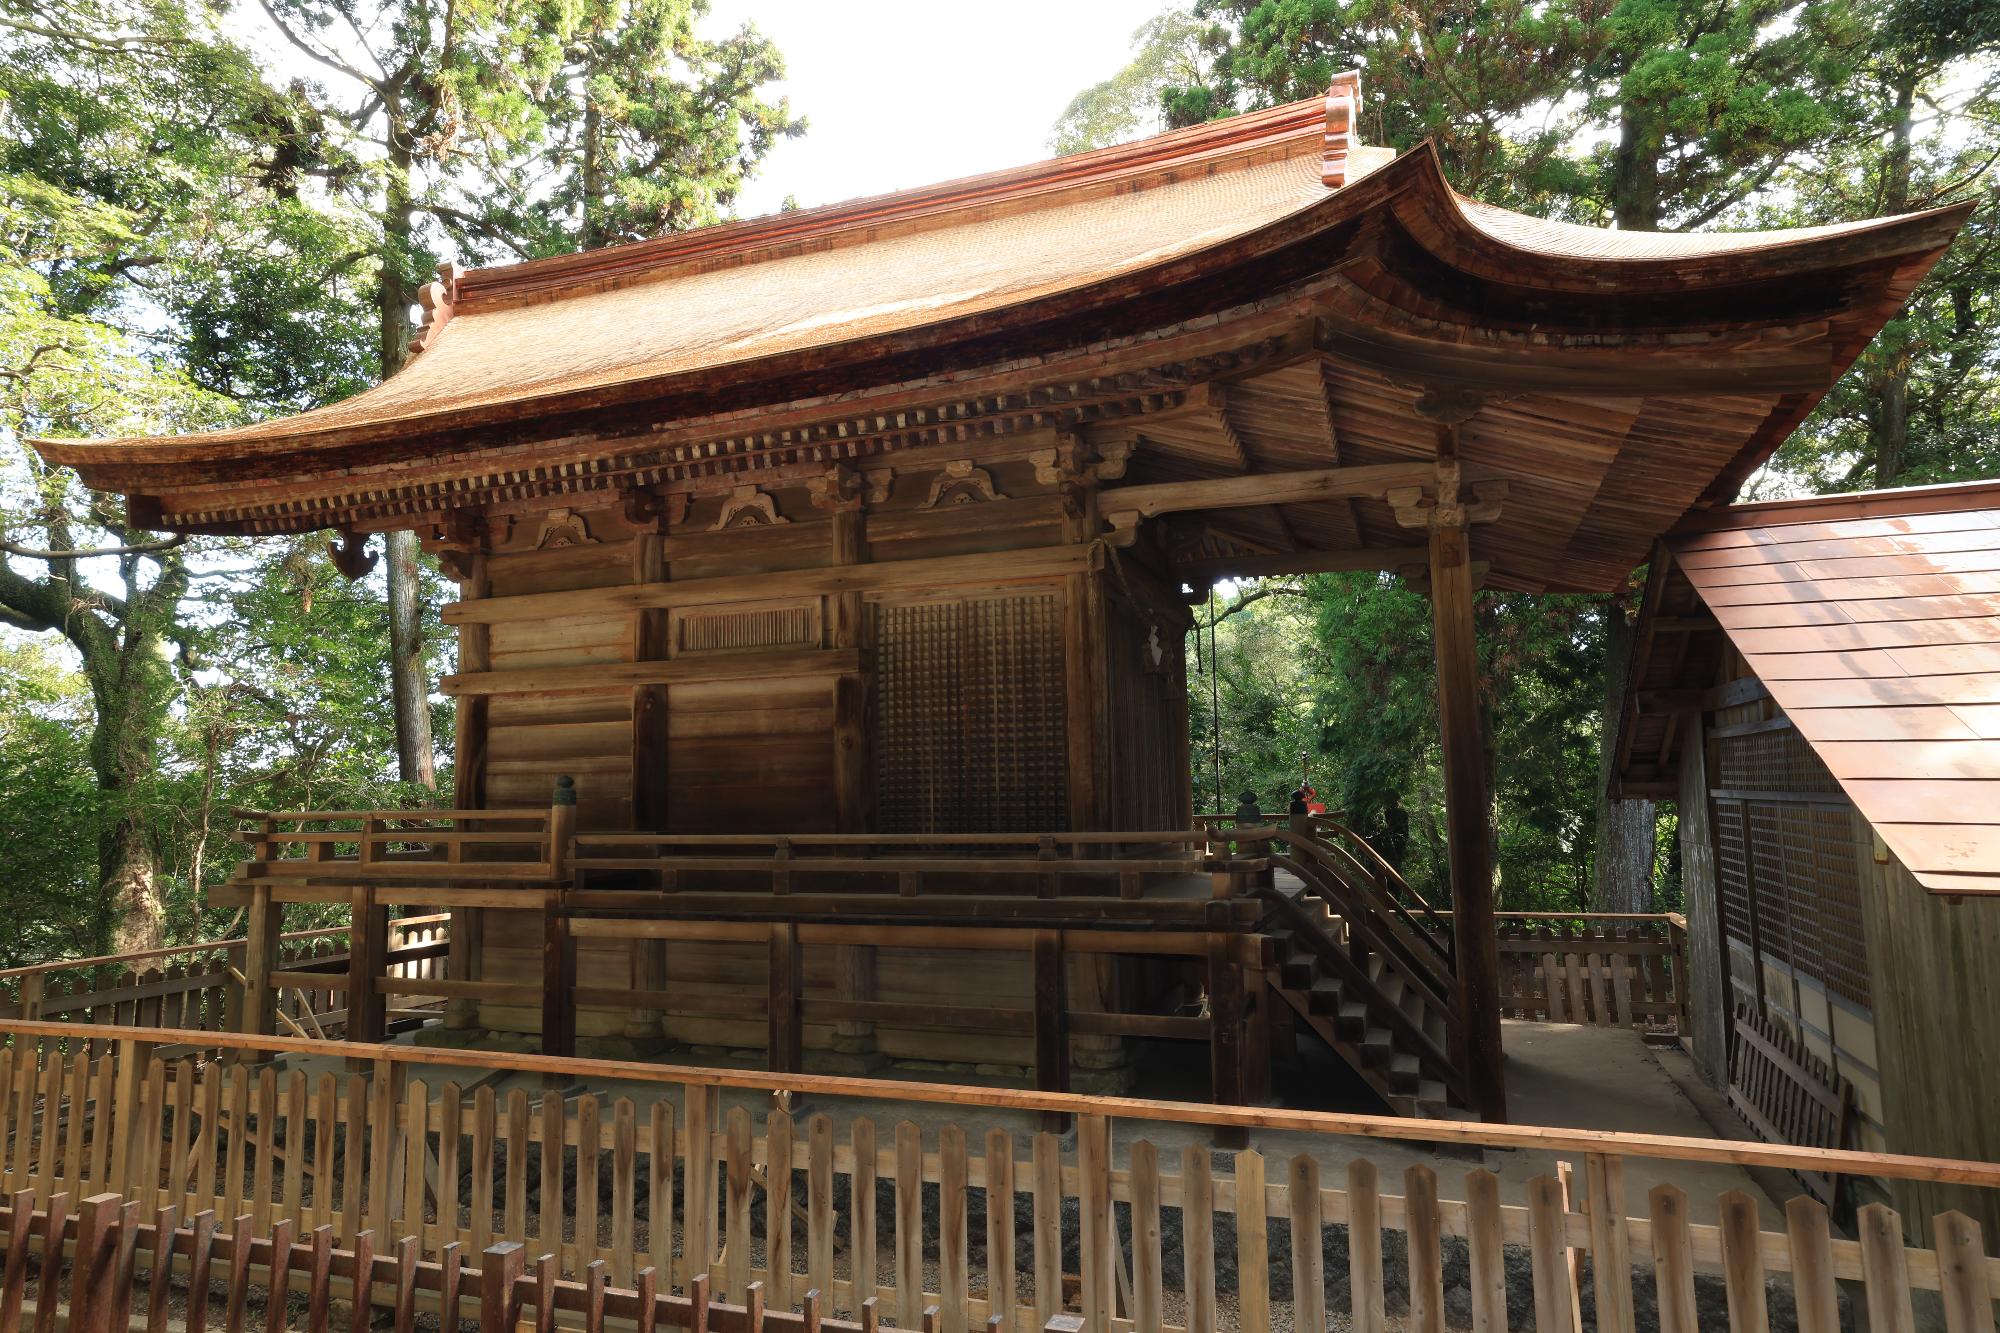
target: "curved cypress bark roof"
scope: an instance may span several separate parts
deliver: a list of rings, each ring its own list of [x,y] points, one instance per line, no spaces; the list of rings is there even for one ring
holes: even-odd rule
[[[1481,535],[1498,584],[1526,588],[1611,587],[1688,508],[1727,500],[1886,321],[1955,234],[1967,208],[1785,232],[1682,235],[1622,233],[1538,220],[1468,201],[1450,189],[1428,144],[1400,156],[1353,142],[1329,97],[1258,112],[1130,144],[937,186],[500,268],[448,273],[426,290],[422,354],[385,384],[315,411],[211,433],[165,438],[36,442],[49,461],[76,467],[89,486],[126,493],[152,525],[215,532],[418,526],[451,509],[583,489],[697,489],[929,443],[959,442],[974,456],[1001,435],[1039,429],[1114,431],[1160,450],[1133,455],[1141,478],[1428,458],[1435,430],[1415,413],[1425,392],[1464,392],[1486,405],[1464,430],[1467,463],[1510,478],[1509,518]],[[1397,543],[1395,523],[1361,505],[1351,516],[1301,504],[1287,522],[1302,549]],[[1204,401],[1225,424],[1215,440],[1172,442]],[[1263,425],[1246,431],[1219,406],[1224,389],[1247,411],[1265,396]]]

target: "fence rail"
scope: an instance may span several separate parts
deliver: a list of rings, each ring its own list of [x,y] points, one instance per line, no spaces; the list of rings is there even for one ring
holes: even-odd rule
[[[1463,1273],[1476,1327],[1567,1331],[1586,1297],[1603,1331],[1636,1328],[1634,1267],[1652,1270],[1660,1327],[1763,1333],[1770,1291],[1784,1290],[1804,1331],[1839,1328],[1839,1281],[1859,1281],[1876,1329],[1913,1328],[1913,1292],[1936,1292],[1954,1331],[1989,1328],[2000,1274],[1976,1222],[1960,1210],[1924,1220],[1935,1246],[1905,1238],[1905,1219],[1879,1204],[1861,1209],[1857,1238],[1838,1236],[1817,1200],[1791,1199],[1782,1230],[1764,1230],[1757,1200],[1740,1191],[1698,1200],[1658,1176],[1664,1160],[1757,1165],[1989,1189],[2000,1187],[2000,1165],[1726,1142],[968,1088],[219,1035],[210,1040],[250,1054],[342,1056],[368,1062],[366,1075],[147,1059],[148,1044],[180,1034],[0,1021],[14,1045],[0,1072],[5,1124],[4,1189],[48,1210],[56,1201],[114,1192],[139,1210],[249,1217],[252,1235],[289,1221],[298,1236],[325,1226],[336,1244],[407,1235],[426,1262],[512,1240],[586,1288],[637,1284],[648,1265],[658,1287],[747,1303],[753,1281],[772,1311],[799,1309],[817,1291],[817,1315],[860,1317],[870,1297],[880,1318],[919,1324],[934,1305],[940,1333],[986,1324],[1029,1331],[1067,1312],[1092,1329],[1266,1328],[1282,1306],[1299,1329],[1325,1329],[1330,1307],[1345,1303],[1357,1328],[1381,1328],[1384,1309],[1407,1308],[1411,1328],[1443,1327],[1446,1238],[1466,1241]],[[1572,1192],[1556,1168],[1538,1173],[1513,1197],[1492,1170],[1441,1171],[1432,1160],[1391,1171],[1369,1156],[1369,1139],[1511,1148],[1580,1159]],[[1303,1135],[1275,1153],[1212,1153],[1201,1135],[1221,1128]],[[946,1121],[879,1123],[859,1098],[952,1108]],[[580,1094],[493,1085],[502,1071],[581,1082]],[[1074,1117],[1074,1140],[1019,1122],[1018,1112]],[[776,1093],[814,1098],[809,1114],[769,1108]],[[1385,1268],[1383,1235],[1398,1233],[1403,1265]],[[92,1058],[91,1038],[115,1038],[113,1053]]]
[[[209,1032],[237,1031],[249,940],[232,939],[103,957],[47,963],[0,972],[2,1014],[17,1018]],[[275,1002],[275,1025],[295,1035],[325,1037],[345,1030],[345,1004],[340,983],[346,974],[348,925],[284,933],[276,966],[295,981]],[[441,914],[401,918],[389,924],[388,974],[409,981],[444,980],[449,917]],[[414,1016],[426,998],[417,995],[405,1016]]]
[[[515,1333],[532,1310],[535,1329],[552,1329],[557,1319],[600,1333],[615,1319],[646,1333],[661,1327],[747,1333],[899,1333],[879,1320],[874,1301],[864,1302],[858,1321],[824,1316],[817,1292],[806,1292],[799,1313],[767,1310],[760,1284],[751,1283],[740,1306],[711,1298],[707,1276],[697,1276],[683,1297],[660,1289],[655,1269],[644,1268],[626,1285],[614,1285],[601,1261],[587,1270],[582,1281],[563,1280],[546,1261],[528,1269],[522,1244],[502,1240],[481,1252],[479,1268],[467,1268],[457,1245],[426,1261],[411,1236],[378,1255],[371,1232],[356,1238],[352,1248],[334,1246],[331,1227],[322,1226],[301,1237],[289,1219],[258,1229],[249,1216],[238,1216],[229,1231],[219,1231],[214,1213],[201,1211],[181,1226],[177,1207],[162,1206],[146,1221],[139,1203],[109,1192],[88,1197],[72,1213],[68,1194],[57,1195],[40,1210],[25,1190],[0,1207],[0,1327],[14,1333],[31,1313],[36,1330],[52,1328],[58,1311],[69,1333],[126,1333],[138,1308],[147,1333],[166,1333],[173,1325],[176,1286],[185,1288],[182,1328],[201,1331],[211,1319],[219,1282],[226,1327],[240,1330],[252,1305],[262,1306],[268,1330],[288,1329],[290,1298],[303,1294],[307,1333],[328,1331],[336,1294],[353,1306],[352,1328],[370,1328],[377,1308],[392,1312],[397,1329],[411,1329],[418,1309],[437,1314],[440,1329],[457,1330],[470,1314],[482,1333]],[[1076,1333],[1081,1324],[1072,1316],[1056,1316],[1044,1333]],[[942,1326],[937,1308],[925,1309],[921,1328],[930,1333]],[[35,1306],[26,1307],[31,1281]]]

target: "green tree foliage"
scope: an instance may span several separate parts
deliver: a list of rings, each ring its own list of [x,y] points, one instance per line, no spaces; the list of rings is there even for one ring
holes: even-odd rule
[[[1993,6],[1955,0],[1557,0],[1543,5],[1492,0],[1419,7],[1391,0],[1200,0],[1141,31],[1137,57],[1125,71],[1083,94],[1058,128],[1062,148],[1096,147],[1159,122],[1173,127],[1322,94],[1342,69],[1364,70],[1363,136],[1403,151],[1429,139],[1456,189],[1489,202],[1587,223],[1633,229],[1808,225],[1890,214],[1978,195],[1985,202],[1931,276],[1778,457],[1779,482],[1821,490],[1984,476],[2000,471],[2000,339],[1993,293],[2000,288],[2000,124],[1994,90],[2000,31]],[[1633,597],[1631,588],[1605,603],[1481,595],[1479,607],[1502,877],[1509,903],[1645,907],[1648,865],[1659,855],[1650,805],[1604,800],[1606,719],[1622,710],[1620,656]],[[1337,596],[1338,613],[1308,618],[1265,600],[1219,626],[1224,747],[1251,781],[1270,783],[1264,754],[1293,750],[1309,716],[1343,782],[1341,803],[1369,827],[1392,792],[1410,819],[1412,848],[1436,850],[1440,795],[1425,765],[1433,743],[1424,604],[1388,580],[1308,580],[1313,597]],[[1254,664],[1270,658],[1313,664],[1278,678]],[[1207,682],[1198,683],[1193,705],[1205,717]]]
[[[1058,121],[1050,141],[1053,152],[1064,155],[1148,135],[1169,127],[1165,99],[1170,90],[1184,100],[1211,88],[1205,40],[1207,25],[1185,10],[1169,10],[1143,24],[1132,36],[1133,59],[1116,74],[1076,95]]]
[[[1242,790],[1255,791],[1264,810],[1280,811],[1304,769],[1330,810],[1383,847],[1403,841],[1402,870],[1422,892],[1448,899],[1430,602],[1389,575],[1333,574],[1239,586],[1198,612],[1188,651],[1197,808],[1230,811]],[[1487,728],[1482,747],[1494,801],[1502,901],[1509,910],[1584,910],[1592,904],[1602,674],[1609,614],[1622,614],[1606,599],[1485,592],[1475,602]],[[1216,807],[1216,720],[1220,721],[1222,804]]]
[[[7,777],[5,829],[0,834],[0,908],[13,926],[0,935],[0,966],[10,967],[66,952],[74,956],[90,952],[95,940],[92,912],[98,881],[94,839],[73,836],[78,815],[96,808],[97,794],[86,744],[93,709],[82,679],[40,640],[0,645],[0,773]]]
[[[801,124],[758,90],[781,72],[775,51],[750,28],[714,42],[696,36],[706,5],[668,0],[572,7],[492,0],[442,6],[281,0],[233,13],[180,0],[0,0],[0,596],[0,651],[9,655],[0,707],[0,857],[8,891],[60,900],[12,941],[18,956],[141,947],[222,927],[199,919],[200,891],[234,864],[230,808],[418,804],[429,792],[397,784],[383,573],[349,586],[328,569],[321,542],[163,541],[37,459],[26,436],[192,431],[343,397],[399,364],[416,284],[439,251],[474,260],[550,251],[715,219],[774,138]],[[434,616],[443,585],[412,558],[420,580],[404,662],[421,683],[436,677],[448,639]],[[311,75],[276,86],[236,35],[259,23],[292,47]],[[578,145],[594,134],[602,176],[583,187]],[[413,693],[424,720],[450,721],[420,682]],[[63,746],[61,727],[88,726]]]

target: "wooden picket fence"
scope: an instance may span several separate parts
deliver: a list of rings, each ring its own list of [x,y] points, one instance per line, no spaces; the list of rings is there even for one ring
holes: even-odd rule
[[[12,1044],[0,1068],[4,1191],[37,1208],[113,1192],[147,1216],[246,1218],[253,1237],[283,1225],[355,1248],[366,1237],[407,1237],[424,1263],[515,1240],[552,1276],[637,1289],[647,1267],[661,1290],[708,1292],[748,1308],[753,1282],[771,1310],[856,1318],[868,1309],[915,1327],[934,1306],[940,1333],[986,1327],[1032,1331],[1065,1313],[1107,1330],[1261,1329],[1284,1309],[1299,1329],[1327,1327],[1330,1236],[1346,1231],[1346,1298],[1356,1328],[1381,1329],[1387,1308],[1407,1307],[1412,1328],[1442,1328],[1446,1240],[1463,1239],[1474,1325],[1570,1333],[1587,1297],[1600,1330],[1635,1328],[1633,1264],[1652,1265],[1662,1328],[1695,1333],[1697,1281],[1726,1286],[1732,1330],[1763,1333],[1767,1276],[1789,1276],[1801,1330],[1839,1329],[1837,1281],[1860,1281],[1875,1330],[1913,1329],[1913,1291],[1936,1291],[1956,1333],[1990,1330],[2000,1271],[1973,1219],[1955,1211],[1933,1219],[1933,1246],[1906,1243],[1903,1218],[1880,1204],[1861,1209],[1857,1239],[1838,1236],[1817,1200],[1792,1199],[1784,1232],[1761,1232],[1756,1200],[1736,1191],[1717,1200],[1715,1223],[1698,1222],[1682,1189],[1635,1178],[1647,1159],[1703,1160],[1997,1188],[2000,1165],[1721,1142],[1094,1097],[210,1034],[232,1055],[335,1056],[367,1063],[342,1074],[146,1056],[151,1042],[179,1043],[184,1034],[0,1021]],[[1452,1180],[1420,1162],[1390,1178],[1361,1148],[1368,1137],[1531,1149],[1582,1159],[1574,1180],[1540,1173],[1513,1200],[1483,1167]],[[956,1118],[930,1128],[847,1113],[752,1112],[741,1097],[881,1098],[951,1109]],[[1188,1129],[1309,1133],[1311,1149],[1273,1160],[1254,1149],[1218,1155]],[[1074,1138],[971,1121],[997,1111],[1072,1116]],[[506,1072],[582,1082],[581,1094],[493,1085]],[[1508,1290],[1508,1248],[1530,1258],[1533,1291]],[[1382,1239],[1396,1232],[1408,1262],[1392,1282]],[[611,1081],[649,1085],[639,1096],[591,1092]]]
[[[1556,1023],[1632,1028],[1661,1033],[1685,1033],[1687,960],[1684,921],[1674,914],[1606,914],[1502,913],[1499,922],[1500,992],[1503,1016]]]
[[[229,1232],[218,1231],[213,1212],[198,1213],[183,1226],[172,1204],[143,1219],[140,1204],[109,1193],[91,1196],[72,1214],[68,1194],[58,1194],[39,1210],[30,1191],[22,1191],[0,1210],[0,1330],[51,1329],[59,1315],[68,1333],[127,1333],[137,1310],[148,1333],[203,1333],[219,1313],[225,1329],[241,1330],[254,1304],[270,1333],[301,1327],[309,1333],[329,1333],[336,1296],[351,1306],[350,1329],[368,1330],[380,1309],[390,1312],[399,1333],[412,1330],[419,1312],[436,1314],[440,1329],[457,1330],[473,1316],[481,1333],[514,1333],[531,1315],[536,1330],[579,1326],[587,1333],[603,1333],[612,1321],[645,1333],[664,1327],[699,1333],[900,1333],[880,1321],[876,1301],[865,1302],[854,1321],[823,1315],[817,1292],[807,1292],[797,1313],[767,1310],[760,1284],[751,1284],[741,1305],[711,1299],[707,1275],[697,1275],[683,1297],[661,1289],[654,1268],[642,1268],[629,1286],[615,1285],[603,1260],[594,1262],[579,1281],[561,1279],[546,1255],[530,1269],[520,1242],[501,1241],[481,1252],[479,1268],[468,1268],[456,1243],[427,1261],[411,1236],[378,1255],[371,1233],[361,1233],[351,1248],[337,1247],[326,1224],[301,1237],[288,1219],[257,1230],[249,1216],[238,1216]],[[1082,1322],[1067,1315],[1051,1319],[1044,1333],[1078,1333]],[[934,1306],[922,1314],[925,1333],[941,1328],[940,1312]],[[214,1288],[224,1289],[218,1312]]]

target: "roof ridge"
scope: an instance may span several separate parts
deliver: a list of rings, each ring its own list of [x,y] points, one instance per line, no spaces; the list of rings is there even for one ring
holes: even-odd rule
[[[1691,515],[1676,527],[1673,535],[1689,535],[1721,529],[1755,526],[1780,526],[1873,517],[1957,511],[1989,504],[2000,508],[2000,478],[1966,481],[1734,503]]]
[[[1083,188],[1127,184],[1193,164],[1251,158],[1259,149],[1294,140],[1301,146],[1322,143],[1328,116],[1323,96],[1207,122],[1134,141],[1004,169],[808,208],[725,222],[646,240],[462,272],[456,294],[460,300],[480,303],[580,289],[605,281],[664,273],[681,264],[727,256],[749,260],[772,250],[888,226],[932,219],[977,207],[1032,200],[1051,201]]]

